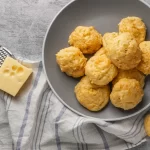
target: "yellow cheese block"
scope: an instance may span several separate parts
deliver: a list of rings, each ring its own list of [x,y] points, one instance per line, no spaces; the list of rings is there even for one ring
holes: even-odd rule
[[[26,67],[22,65],[16,60],[10,57],[7,57],[4,62],[0,69],[0,89],[8,93],[13,96],[17,96],[16,95],[19,91],[20,89],[26,81],[31,74],[32,73],[32,69]]]

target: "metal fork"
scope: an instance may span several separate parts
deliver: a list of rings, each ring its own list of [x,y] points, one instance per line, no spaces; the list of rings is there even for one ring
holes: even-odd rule
[[[6,57],[9,56],[14,58],[14,55],[6,48],[0,45],[0,67],[1,67]]]

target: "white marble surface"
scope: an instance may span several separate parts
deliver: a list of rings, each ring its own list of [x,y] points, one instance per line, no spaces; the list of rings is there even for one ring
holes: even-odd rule
[[[16,56],[23,57],[32,60],[41,60],[42,47],[43,39],[49,24],[58,11],[71,0],[0,0],[0,44],[6,47],[12,51]],[[150,140],[137,148],[131,149],[134,150],[150,150]],[[150,0],[144,0],[149,3],[150,3]]]

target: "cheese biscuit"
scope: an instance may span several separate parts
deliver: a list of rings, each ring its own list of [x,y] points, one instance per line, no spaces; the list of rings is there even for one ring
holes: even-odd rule
[[[95,85],[93,86],[90,82],[89,78],[86,76],[84,77],[83,77],[79,83],[75,86],[75,91],[76,97],[80,104],[86,108],[91,111],[98,111],[105,107],[109,101],[109,99],[110,89],[108,85],[101,87]]]
[[[140,44],[139,46],[142,53],[142,56],[141,61],[137,67],[137,69],[144,73],[146,75],[150,74],[150,41],[145,41],[141,43]]]
[[[113,85],[117,83],[120,79],[124,78],[131,79],[135,79],[140,82],[141,87],[143,88],[145,83],[144,81],[145,79],[145,75],[136,69],[126,70],[120,70],[119,68],[118,73],[118,74],[112,82]]]
[[[112,91],[110,95],[110,99],[112,103],[115,107],[121,108],[125,110],[133,109],[135,107],[140,103],[144,94],[142,87],[141,87],[139,82],[137,80],[133,79],[129,79],[123,78],[124,79],[120,79],[113,87]]]
[[[111,41],[107,47],[107,55],[111,60],[119,69],[126,70],[132,69],[134,68],[140,63],[141,59],[141,51],[139,49],[138,45],[136,41],[130,33],[121,33]]]
[[[113,80],[116,76],[118,72],[117,68],[105,54],[102,55],[94,56],[89,59],[85,67],[85,73],[89,78],[91,82],[92,83],[93,83],[100,86],[106,85]]]
[[[136,40],[138,44],[139,44],[145,40],[146,32],[146,27],[144,23],[141,18],[137,17],[126,17],[128,18],[123,18],[119,24],[119,32],[121,33],[128,32],[132,34]]]
[[[71,76],[75,78],[79,77],[84,76],[85,72],[85,68],[86,62],[87,60],[79,49],[75,47],[67,47],[69,48],[65,48],[59,51],[56,55],[56,60],[58,64],[60,67],[61,71],[66,73],[69,76]]]
[[[150,114],[146,115],[146,117],[144,119],[144,125],[145,131],[148,136],[150,136]]]
[[[76,27],[74,31],[73,31],[69,37],[69,39],[68,43],[72,46],[74,46],[78,48],[83,52],[81,53],[88,54],[92,54],[99,50],[102,45],[102,38],[101,34],[97,32],[93,26],[87,27],[83,26],[80,26]]]

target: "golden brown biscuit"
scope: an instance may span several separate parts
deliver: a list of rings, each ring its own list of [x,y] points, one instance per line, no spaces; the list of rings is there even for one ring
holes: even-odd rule
[[[117,32],[113,32],[109,33],[106,33],[104,34],[102,39],[103,43],[103,47],[107,49],[107,46],[111,43],[113,39],[119,35]]]
[[[142,56],[141,61],[137,67],[137,69],[144,73],[146,75],[150,74],[150,41],[145,41],[141,43],[140,43],[139,47],[140,46],[141,53],[142,51]]]
[[[150,114],[146,115],[146,117],[144,119],[144,125],[145,131],[148,136],[150,136]]]
[[[79,77],[84,76],[85,71],[85,67],[86,63],[87,60],[79,49],[75,47],[67,47],[69,48],[65,48],[59,51],[56,55],[56,60],[58,64],[60,67],[61,71],[66,73],[66,74],[75,78]]]
[[[107,52],[106,48],[102,47],[103,48],[99,48],[101,49],[97,51],[94,55],[94,56],[98,55],[102,55],[107,53]]]
[[[69,41],[68,41],[70,45],[77,47],[85,54],[92,54],[99,50],[102,45],[102,38],[101,34],[97,32],[94,28],[94,27],[90,26],[92,27],[79,26],[77,27],[76,27],[74,31],[73,31],[69,37]]]
[[[120,79],[124,78],[131,79],[135,79],[140,82],[141,87],[143,88],[145,83],[144,81],[145,79],[145,75],[136,69],[126,70],[120,70],[119,68],[118,73],[118,75],[116,77],[113,81],[112,83],[113,85],[117,83]]]
[[[143,95],[144,92],[143,91],[142,87],[141,87],[139,82],[137,80],[133,79],[129,79],[123,78],[124,79],[120,79],[114,86],[110,95],[110,99],[112,103],[115,107],[121,108],[125,110],[127,110],[131,109],[135,107],[141,102]]]
[[[137,17],[126,17],[128,18],[123,18],[119,24],[119,31],[120,33],[127,32],[131,33],[133,35],[137,42],[139,44],[145,40],[146,32],[146,27],[144,23],[141,18]]]
[[[130,33],[122,33],[117,36],[118,37],[113,38],[112,42],[108,44],[107,49],[107,55],[111,60],[119,69],[126,70],[132,69],[136,67],[139,63],[141,60],[141,51],[139,49],[138,45],[136,41]]]
[[[75,86],[75,92],[77,99],[81,105],[82,105],[86,108],[91,111],[98,111],[105,107],[109,101],[109,98],[110,90],[108,85],[101,87],[95,85],[93,86],[90,82],[89,78],[86,76],[84,77],[83,77],[79,83]]]
[[[91,82],[92,83],[93,83],[100,86],[106,85],[113,80],[116,76],[118,72],[117,68],[105,54],[101,55],[99,55],[91,57],[88,61],[85,67],[85,73],[89,78]]]

